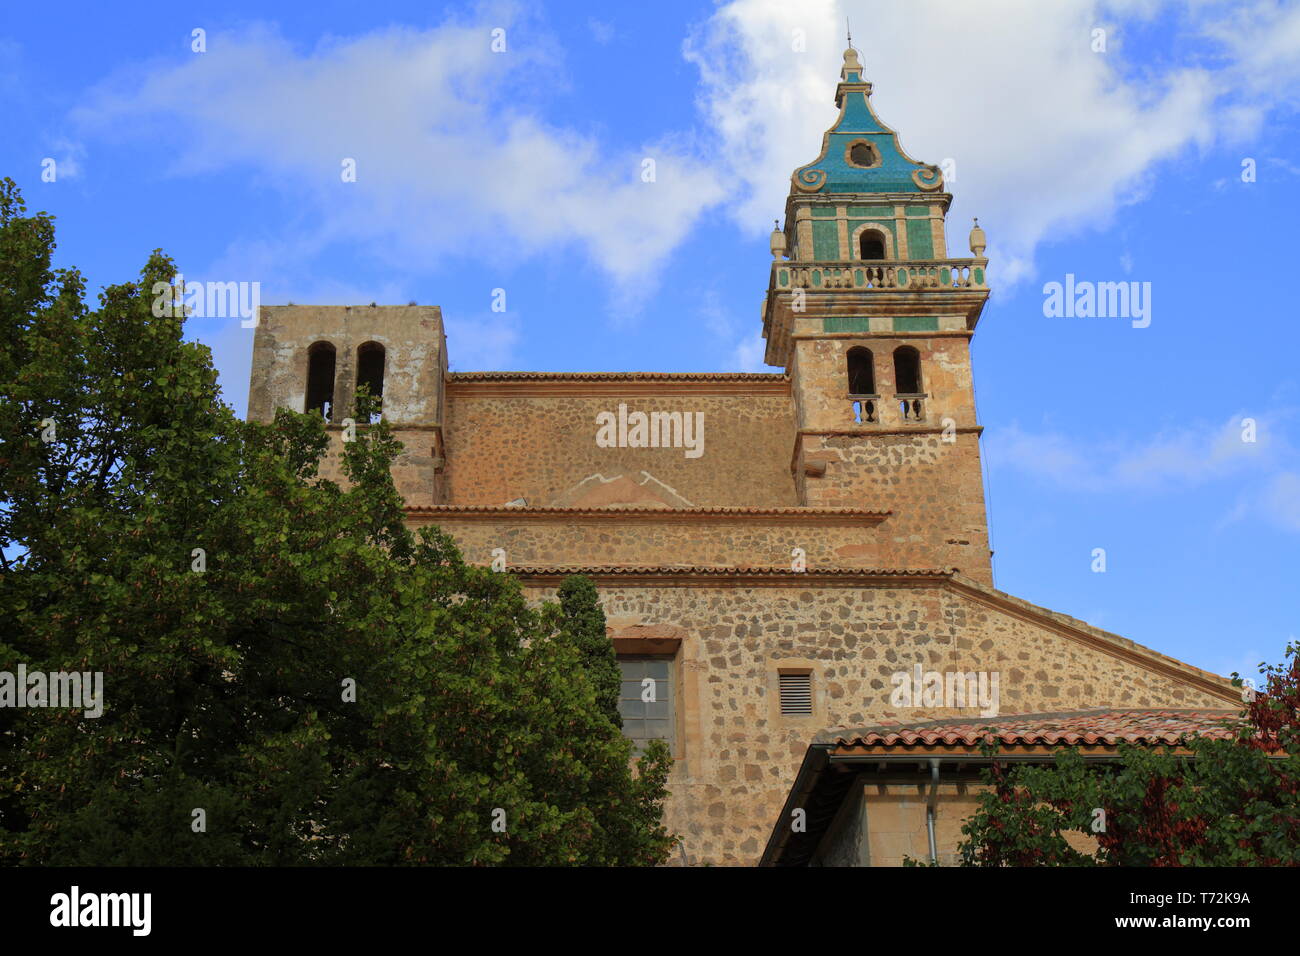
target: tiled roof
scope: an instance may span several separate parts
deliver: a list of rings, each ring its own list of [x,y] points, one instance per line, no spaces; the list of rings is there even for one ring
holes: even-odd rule
[[[448,382],[517,381],[523,380],[546,381],[702,381],[709,382],[725,381],[746,382],[789,382],[789,377],[783,373],[711,373],[611,372],[539,372],[517,371],[482,371],[478,372],[452,372],[447,375]]]
[[[951,770],[970,775],[990,759],[970,752],[985,736],[990,727],[1004,746],[1038,749],[1026,758],[1044,764],[1052,759],[1057,747],[1091,746],[1093,759],[1116,760],[1115,747],[1123,741],[1143,746],[1173,746],[1192,733],[1223,739],[1234,735],[1224,724],[1239,716],[1239,709],[1131,709],[1099,708],[1090,710],[936,721],[850,730],[831,730],[819,735],[808,748],[768,840],[760,866],[805,866],[813,857],[854,783],[873,773],[895,773],[901,761],[923,767],[932,761],[947,761]],[[788,823],[795,808],[806,809],[807,830],[796,833]],[[942,747],[952,747],[954,752],[942,753]]]
[[[883,726],[869,729],[829,731],[819,736],[818,741],[844,747],[933,746],[937,745],[976,746],[991,735],[1003,744],[1057,746],[1092,745],[1113,746],[1122,741],[1143,745],[1174,744],[1191,733],[1224,739],[1234,735],[1223,724],[1239,715],[1237,710],[1127,710],[1099,709],[1095,710],[937,721],[893,727]]]
[[[950,577],[953,571],[944,569],[890,569],[844,568],[819,569],[809,568],[805,571],[796,571],[788,567],[735,567],[651,565],[624,566],[620,565],[592,566],[565,565],[537,566],[518,565],[507,568],[513,573],[527,575],[583,574],[615,575],[642,575],[659,573],[673,575],[690,574],[729,577],[787,576],[793,578],[832,577]]]
[[[587,507],[482,505],[435,505],[431,506],[407,506],[406,513],[415,515],[451,513],[456,514],[565,515],[573,516],[616,517],[631,515],[673,516],[715,516],[800,517],[887,517],[893,513],[889,510],[876,510],[852,508],[788,507],[739,507],[725,506],[676,508],[669,506],[625,506]]]

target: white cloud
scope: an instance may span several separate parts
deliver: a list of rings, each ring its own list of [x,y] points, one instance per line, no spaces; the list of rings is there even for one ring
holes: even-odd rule
[[[775,369],[766,365],[764,359],[766,343],[755,326],[743,321],[727,308],[715,289],[708,289],[700,297],[700,303],[696,313],[703,327],[709,330],[722,344],[720,371],[757,372],[772,373]]]
[[[746,372],[761,372],[770,373],[779,371],[765,364],[765,354],[766,342],[757,331],[741,340],[735,347],[730,358],[730,368],[735,371]]]
[[[1274,0],[1252,0],[1228,5],[1209,5],[1201,11],[1205,22],[1205,32],[1223,44],[1231,54],[1232,84],[1258,96],[1291,100],[1291,104],[1300,104],[1300,7],[1292,3],[1279,3]]]
[[[1261,509],[1267,517],[1271,517],[1275,523],[1289,530],[1300,531],[1300,472],[1291,471],[1277,474],[1268,485],[1262,498]]]
[[[730,0],[692,31],[682,50],[702,77],[698,105],[708,125],[708,143],[671,131],[647,142],[616,143],[544,120],[542,98],[565,83],[562,52],[512,6],[500,6],[426,30],[392,28],[302,49],[265,26],[209,35],[206,54],[143,65],[99,88],[76,114],[81,132],[154,139],[174,150],[177,175],[238,168],[297,199],[314,249],[350,247],[383,261],[425,263],[466,255],[508,267],[523,256],[549,255],[593,262],[616,282],[615,311],[637,311],[665,259],[689,236],[705,212],[722,203],[744,228],[759,235],[782,210],[792,170],[812,160],[836,113],[831,100],[840,64],[845,14],[852,14],[880,118],[898,127],[904,147],[919,160],[956,163],[949,253],[964,257],[969,216],[981,216],[1000,287],[1030,274],[1039,242],[1101,225],[1150,187],[1162,161],[1191,145],[1258,132],[1267,108],[1300,92],[1300,8],[1252,0],[1248,18],[1215,1],[1182,8],[1164,0],[987,0],[978,4],[933,0],[865,6],[840,0]],[[1215,47],[1209,67],[1170,68],[1126,59],[1124,25],[1158,12]],[[1109,30],[1108,53],[1091,52],[1091,30],[1103,22]],[[507,27],[508,53],[491,53],[489,29]],[[611,38],[611,25],[592,18],[586,25],[597,44]],[[357,161],[357,183],[340,182],[340,162]],[[642,160],[655,159],[655,182],[641,182]],[[286,237],[283,249],[306,257],[308,245]],[[795,51],[794,30],[803,30],[806,53]]]
[[[506,53],[491,53],[489,26],[513,24],[510,11],[496,11],[478,23],[449,23],[431,30],[393,29],[326,43],[304,53],[266,27],[208,36],[208,53],[189,57],[181,66],[155,66],[101,88],[75,116],[84,129],[126,136],[155,135],[176,149],[177,174],[247,166],[280,188],[303,195],[321,221],[312,231],[317,244],[348,243],[407,261],[468,254],[503,262],[542,252],[586,255],[621,285],[643,283],[723,191],[715,173],[674,138],[616,147],[541,120],[531,99],[543,85],[529,79],[554,78],[559,58],[545,45],[508,44]],[[356,160],[356,183],[341,181],[342,160]],[[641,181],[644,157],[655,159],[655,181]]]
[[[994,473],[1008,468],[1076,492],[1111,494],[1136,492],[1147,496],[1219,484],[1214,494],[1222,513],[1211,523],[1216,531],[1248,519],[1288,532],[1300,532],[1300,452],[1287,440],[1282,426],[1296,416],[1295,408],[1280,407],[1255,417],[1255,442],[1243,441],[1245,415],[1235,415],[1217,425],[1204,422],[1142,438],[1130,437],[1091,442],[1056,431],[1028,432],[1014,424],[985,432],[982,444],[987,462]]]
[[[1269,157],[1264,161],[1272,167],[1280,169],[1293,176],[1300,176],[1300,165],[1296,165],[1281,157]]]
[[[1257,419],[1255,442],[1243,441],[1243,415],[1235,415],[1216,426],[1207,423],[1164,432],[1152,436],[1091,443],[1059,432],[1028,432],[1015,425],[986,432],[984,444],[991,469],[1011,468],[1075,490],[1105,492],[1125,490],[1158,491],[1175,486],[1192,486],[1237,475],[1271,472],[1292,454],[1275,425],[1290,414],[1280,411],[1266,419]]]
[[[59,180],[67,180],[79,178],[83,171],[82,164],[86,154],[85,144],[62,137],[58,137],[51,141],[48,157],[55,160],[57,176]]]
[[[734,0],[723,5],[685,44],[685,56],[699,68],[704,83],[701,106],[721,135],[731,175],[743,182],[747,194],[734,210],[745,228],[758,234],[783,207],[793,169],[815,159],[822,135],[834,122],[833,92],[841,62],[846,14],[860,24],[857,40],[880,119],[899,130],[903,149],[924,162],[956,161],[948,252],[967,256],[965,222],[977,215],[988,232],[991,257],[1003,284],[1031,273],[1034,248],[1043,240],[1082,228],[1103,226],[1123,204],[1141,197],[1159,163],[1191,144],[1206,145],[1222,129],[1215,124],[1230,111],[1235,133],[1257,128],[1263,102],[1241,99],[1251,93],[1274,99],[1259,77],[1295,84],[1300,45],[1290,39],[1300,20],[1296,10],[1269,18],[1274,30],[1265,38],[1257,27],[1236,35],[1213,19],[1220,11],[1214,3],[1195,8],[1188,29],[1217,38],[1227,49],[1230,65],[1214,74],[1201,68],[1147,69],[1124,60],[1123,28],[1111,22],[1115,15],[1147,17],[1168,6],[1152,0],[1102,3],[1095,0],[987,0],[975,4],[928,0],[871,5],[867,22],[861,4],[814,0],[793,5],[782,0]],[[1091,52],[1091,30],[1102,23],[1108,28],[1107,54]],[[807,52],[793,50],[795,30],[803,31]],[[1217,98],[1236,92],[1238,100],[1220,110]]]
[[[514,313],[485,313],[472,316],[443,314],[448,343],[448,354],[453,364],[453,370],[487,370],[510,369],[520,340],[521,320],[519,315]]]
[[[593,39],[600,45],[607,45],[616,37],[616,32],[612,23],[599,20],[593,17],[588,19],[587,25]]]

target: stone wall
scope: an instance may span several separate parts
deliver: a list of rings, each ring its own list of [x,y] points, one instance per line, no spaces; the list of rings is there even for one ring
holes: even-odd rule
[[[890,511],[892,516],[880,530],[882,554],[895,554],[903,564],[885,566],[912,567],[924,566],[957,568],[985,584],[993,583],[984,503],[978,434],[958,431],[949,442],[938,431],[873,435],[831,434],[801,436],[800,449],[803,457],[824,463],[824,474],[804,477],[807,504],[825,507],[869,506]]]
[[[437,504],[444,497],[439,470],[441,420],[447,357],[440,308],[425,306],[265,306],[260,309],[254,340],[248,414],[251,421],[271,422],[277,408],[284,407],[300,413],[305,409],[309,351],[316,343],[327,343],[334,348],[335,368],[329,451],[321,470],[324,477],[341,482],[340,458],[343,420],[350,415],[356,392],[358,348],[367,343],[376,343],[384,347],[383,412],[404,447],[391,472],[408,505],[419,506]]]
[[[956,333],[936,335],[797,338],[792,372],[799,430],[794,454],[799,498],[804,505],[827,507],[867,507],[894,512],[888,526],[882,529],[882,553],[895,553],[908,562],[897,566],[953,567],[989,585],[992,581],[977,423],[972,398],[968,334]],[[846,379],[847,351],[861,345],[873,351],[880,422],[855,424]],[[920,353],[925,407],[923,422],[908,424],[898,416],[892,356],[895,348],[907,345]]]
[[[447,362],[441,311],[437,306],[303,306],[261,306],[255,334],[248,411],[249,420],[271,421],[278,406],[302,412],[305,404],[309,347],[323,341],[335,347],[336,357],[334,422],[340,421],[350,408],[355,394],[357,348],[370,341],[385,347],[384,390],[384,414],[389,420],[409,425],[429,425],[438,422]]]
[[[448,410],[445,421],[447,504],[500,505],[522,497],[532,506],[571,505],[727,506],[778,507],[797,505],[790,467],[794,432],[788,382],[779,376],[757,376],[757,383],[559,379],[475,381],[453,376],[448,386]],[[598,447],[597,416],[604,411],[617,415],[621,403],[630,411],[703,413],[703,454],[689,458],[684,447]]]
[[[844,798],[840,809],[828,830],[810,864],[814,866],[843,867],[862,867],[870,865],[870,851],[864,788],[860,785],[854,784]]]
[[[1000,672],[1001,714],[1096,708],[1221,707],[1237,698],[1226,682],[1126,641],[958,579],[923,577],[838,582],[833,580],[746,582],[664,577],[623,584],[613,575],[598,580],[611,636],[616,640],[644,632],[675,635],[680,642],[675,659],[676,764],[665,822],[682,837],[689,863],[752,864],[758,860],[809,743],[822,729],[978,715],[978,710],[890,706],[891,676],[918,663],[931,670]],[[776,681],[780,668],[806,668],[813,673],[813,716],[781,716]],[[552,586],[531,585],[532,598],[552,597]]]
[[[408,507],[427,507],[439,504],[446,498],[445,485],[440,465],[441,455],[441,433],[437,427],[404,426],[396,424],[391,427],[394,437],[402,443],[402,449],[390,469],[394,484]],[[343,427],[330,424],[327,429],[330,444],[319,470],[323,478],[346,485],[342,469]],[[365,426],[358,426],[358,434]]]
[[[491,564],[494,549],[502,548],[509,566],[572,565],[749,568],[791,568],[794,549],[802,548],[808,567],[880,568],[901,566],[895,553],[883,554],[878,540],[891,519],[864,512],[832,513],[791,509],[765,512],[647,509],[636,511],[544,511],[495,509],[478,512],[453,507],[413,513],[408,523],[413,527],[432,523],[454,536],[468,562]]]
[[[876,393],[882,397],[880,428],[897,428],[906,424],[891,403],[896,390],[893,354],[900,347],[909,346],[916,349],[920,357],[925,419],[924,424],[937,430],[947,417],[959,428],[975,426],[968,331],[930,334],[908,334],[857,336],[841,335],[796,336],[791,374],[799,404],[798,427],[802,430],[824,431],[851,428],[855,424],[847,377],[847,352],[861,346],[872,351]],[[863,425],[863,429],[869,433],[873,426]]]

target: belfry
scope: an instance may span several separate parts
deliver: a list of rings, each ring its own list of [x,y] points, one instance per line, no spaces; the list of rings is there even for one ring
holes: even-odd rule
[[[867,503],[896,512],[890,525],[897,541],[924,541],[920,562],[955,567],[983,582],[992,584],[970,360],[970,340],[988,297],[983,230],[971,230],[972,259],[948,259],[945,218],[951,202],[938,167],[915,161],[900,147],[898,136],[875,116],[856,51],[848,48],[834,99],[840,116],[824,137],[819,157],[794,172],[785,209],[786,229],[772,234],[773,267],[762,318],[768,364],[786,367],[792,383],[797,427],[793,457],[800,504],[810,506]]]

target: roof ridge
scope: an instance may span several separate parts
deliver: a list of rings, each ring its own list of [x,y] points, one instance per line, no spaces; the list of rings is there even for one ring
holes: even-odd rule
[[[824,731],[817,738],[836,736],[841,737],[849,733],[861,735],[871,732],[917,730],[971,725],[992,726],[999,722],[1038,720],[1042,721],[1091,716],[1096,717],[1113,714],[1157,716],[1165,714],[1219,716],[1239,713],[1239,709],[1202,707],[1182,708],[1164,707],[1150,708],[1102,707],[1061,711],[1001,714],[991,717],[961,717],[937,718],[906,723],[873,725]]]
[[[614,380],[745,381],[776,381],[787,382],[791,379],[786,373],[706,372],[553,372],[528,371],[475,371],[471,372],[448,372],[447,377],[449,381],[538,380]]]
[[[1208,708],[1102,708],[1035,714],[1010,714],[991,717],[955,718],[854,729],[827,730],[816,736],[814,744],[826,747],[842,746],[953,745],[973,746],[991,738],[1004,743],[1027,744],[1112,744],[1120,742],[1175,742],[1192,733],[1224,738],[1232,735],[1231,723],[1243,721],[1240,710]]]
[[[633,506],[588,507],[572,506],[534,506],[444,504],[438,505],[405,506],[407,513],[489,513],[498,511],[519,514],[591,513],[617,515],[622,514],[725,514],[780,515],[885,516],[893,514],[890,510],[850,508],[785,506],[767,507],[733,506],[702,506],[683,507],[637,505]]]
[[[953,573],[950,569],[844,568],[819,569],[810,567],[803,571],[797,571],[787,566],[764,566],[742,567],[729,566],[663,565],[517,565],[506,568],[516,574],[644,574],[651,573],[680,574],[685,573],[736,576],[780,575],[794,578],[820,575],[843,576],[901,576],[950,577]]]

